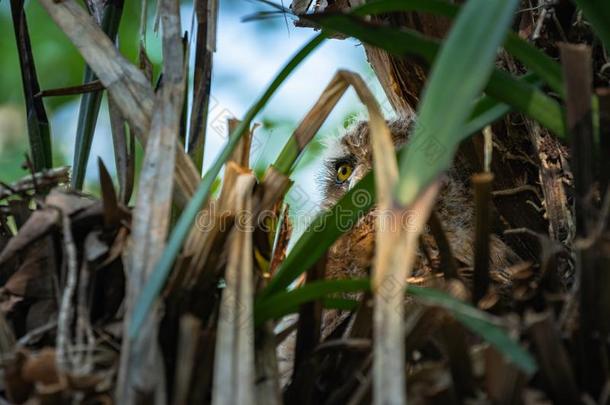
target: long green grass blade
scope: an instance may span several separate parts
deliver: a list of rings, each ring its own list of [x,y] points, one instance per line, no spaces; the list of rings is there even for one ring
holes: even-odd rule
[[[73,159],[71,186],[75,189],[82,189],[96,125],[103,95],[103,91],[95,91],[83,95],[81,99],[75,142],[75,149]],[[104,10],[101,27],[104,32],[112,39],[116,37],[121,19],[123,7],[123,0],[109,1]],[[83,83],[90,83],[97,79],[91,68],[87,65],[85,68]]]
[[[248,111],[241,122],[230,135],[228,141],[213,164],[200,183],[194,195],[181,214],[171,234],[166,247],[138,298],[134,309],[133,316],[128,333],[130,339],[136,339],[141,326],[156,299],[161,291],[185,240],[199,211],[209,198],[215,180],[226,161],[230,156],[243,134],[249,129],[251,122],[267,103],[270,98],[289,75],[325,38],[325,34],[321,33],[308,42],[287,64],[280,72],[269,86],[265,92]]]
[[[513,110],[510,105],[500,102],[489,96],[485,95],[478,100],[475,105],[470,119],[462,131],[464,139],[473,134],[478,132],[486,126],[500,119]],[[535,74],[527,74],[517,80],[521,82],[527,83],[533,86],[537,86],[540,85],[540,80]]]
[[[591,24],[594,30],[601,39],[607,49],[610,49],[610,3],[606,0],[573,0],[583,12],[586,18]]]
[[[373,15],[382,13],[418,11],[449,17],[455,17],[459,11],[459,7],[446,1],[438,0],[380,0],[367,2],[361,6],[354,9],[351,14],[359,16]]]
[[[291,170],[298,158],[300,151],[300,149],[295,139],[291,136],[286,143],[277,158],[273,165],[279,172],[284,174],[289,175]]]
[[[103,92],[101,91],[90,92],[82,95],[80,106],[75,141],[75,147],[73,160],[71,184],[72,188],[78,190],[82,189],[94,134],[101,103]],[[97,78],[89,66],[86,65],[83,82],[88,84]]]
[[[565,122],[565,112],[558,102],[549,97],[532,85],[524,81],[515,80],[509,73],[497,69],[493,71],[486,89],[488,95],[514,107],[516,111],[520,112],[535,119],[561,139],[567,140],[567,130]]]
[[[480,336],[491,344],[528,375],[533,374],[537,368],[536,362],[531,355],[516,342],[508,336],[500,320],[461,301],[439,290],[409,285],[406,292],[425,304],[440,307],[446,310],[460,322],[474,333]],[[255,305],[254,313],[256,325],[260,325],[267,320],[276,319],[297,311],[300,305],[314,300],[328,298],[329,295],[370,291],[370,279],[348,279],[346,280],[324,280],[312,282],[298,288],[276,294],[266,299],[258,301]]]
[[[413,30],[405,29],[398,29],[381,25],[374,25],[354,16],[341,14],[331,14],[327,15],[321,15],[313,20],[327,30],[344,34],[355,38],[370,45],[378,47],[398,56],[414,55],[422,58],[426,63],[432,64],[438,52],[440,46],[438,40],[429,38]]]
[[[453,26],[432,68],[418,111],[418,122],[406,148],[400,154],[400,179],[396,189],[396,197],[401,204],[407,205],[414,201],[420,191],[445,169],[449,168],[476,98],[480,94],[493,71],[497,51],[506,35],[518,4],[518,0],[470,0],[462,9]]]
[[[543,52],[521,38],[513,32],[509,32],[503,47],[512,55],[524,64],[529,70],[537,75],[541,79],[556,93],[561,97],[565,97],[565,92],[563,82],[563,73],[560,64]]]
[[[31,44],[23,0],[11,0],[10,4],[19,59],[27,117],[27,125],[31,159],[35,171],[52,168],[52,154],[50,129],[42,98],[36,96],[40,91]]]
[[[528,375],[532,375],[537,370],[537,364],[533,357],[516,342],[508,336],[504,328],[500,326],[500,322],[490,315],[471,306],[441,291],[429,288],[425,288],[416,286],[407,286],[407,292],[421,301],[436,306],[441,307],[449,312],[460,322],[474,333],[479,335],[511,360],[516,365]]]
[[[381,26],[375,26],[349,15],[328,15],[316,20],[325,28],[349,35],[369,44],[383,49],[398,56],[413,55],[420,57],[429,64],[433,64],[440,49],[440,45],[438,41],[426,37],[414,31]],[[495,69],[484,91],[498,100],[510,105],[519,111],[538,121],[561,138],[566,138],[564,119],[564,110],[557,102],[533,86],[523,82],[519,83],[517,79],[499,69]],[[561,78],[552,80],[561,82]],[[453,96],[447,100],[455,100]],[[539,65],[544,66],[545,62]]]
[[[346,279],[342,280],[327,280],[315,281],[289,291],[283,291],[273,295],[266,299],[258,299],[254,309],[255,325],[259,326],[267,320],[278,319],[293,312],[298,311],[299,306],[303,304],[317,299],[321,299],[329,295],[339,293],[350,293],[366,291],[370,291],[370,280],[366,279]]]
[[[551,89],[562,96],[564,95],[563,80],[563,76],[561,66],[546,54],[517,35],[513,32],[509,32],[504,43],[504,48],[548,84]],[[437,15],[453,18],[458,14],[460,7],[441,0],[381,0],[367,3],[355,9],[351,14],[359,16],[402,11],[413,11],[426,12]]]

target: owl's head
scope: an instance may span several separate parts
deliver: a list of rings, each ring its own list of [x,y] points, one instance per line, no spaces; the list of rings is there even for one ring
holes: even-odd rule
[[[325,209],[332,206],[372,168],[373,158],[368,125],[368,121],[359,121],[340,138],[332,141],[327,148],[327,157],[325,161],[321,177],[321,185],[323,197],[322,204]],[[400,147],[405,144],[414,121],[410,118],[402,117],[387,122],[396,148]]]

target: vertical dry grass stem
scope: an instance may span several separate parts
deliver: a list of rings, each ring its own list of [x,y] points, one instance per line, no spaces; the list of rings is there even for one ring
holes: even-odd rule
[[[255,393],[254,386],[255,377],[254,366],[253,269],[252,251],[253,247],[252,236],[254,225],[252,215],[252,191],[256,180],[253,174],[246,173],[238,175],[233,189],[236,213],[236,223],[240,225],[236,227],[229,245],[229,256],[225,274],[225,287],[222,293],[217,333],[212,404],[217,405],[227,405],[251,403]]]
[[[186,277],[190,282],[194,282],[200,275],[200,273],[207,262],[212,248],[214,244],[221,232],[225,233],[230,231],[230,229],[220,230],[220,221],[222,221],[222,215],[231,211],[229,198],[233,195],[234,182],[239,174],[248,168],[249,162],[249,153],[252,135],[252,131],[247,131],[239,141],[227,163],[220,196],[217,201],[208,204],[208,209],[201,211],[198,220],[198,224],[214,224],[206,230],[202,229],[198,226],[194,226],[191,231],[185,244],[185,249],[188,253],[193,255]],[[236,128],[240,121],[232,119],[228,123],[228,130],[229,134]]]
[[[195,57],[193,89],[193,102],[191,108],[188,147],[188,152],[194,162],[196,169],[201,170],[203,162],[206,126],[211,88],[211,78],[213,62],[213,53],[216,49],[216,25],[218,5],[218,0],[196,0],[194,4],[197,32],[195,43]]]
[[[492,173],[487,172],[473,175],[472,180],[474,188],[475,209],[474,262],[473,289],[473,302],[475,305],[487,294],[490,283],[490,244],[491,222],[491,199],[492,183],[494,177]]]
[[[195,364],[194,360],[196,357],[197,348],[202,324],[201,320],[195,316],[189,314],[185,314],[180,318],[177,360],[176,364],[174,388],[174,394],[172,404],[179,405],[187,405],[189,392],[192,381],[193,371]]]
[[[128,286],[126,298],[125,330],[128,330],[134,305],[141,288],[149,277],[165,245],[169,228],[177,142],[184,99],[185,85],[183,62],[184,56],[181,35],[179,3],[175,0],[163,0],[161,4],[163,29],[164,83],[155,98],[155,113],[150,129],[140,176],[138,196],[134,213],[131,238],[132,244],[128,262]],[[136,392],[155,396],[157,400],[165,398],[163,364],[159,355],[157,337],[160,317],[157,311],[152,311],[142,327],[145,333],[141,333],[139,340],[123,339],[117,396],[119,403],[132,404],[137,402]]]
[[[408,277],[414,265],[419,236],[423,231],[434,204],[440,185],[436,182],[431,185],[406,209],[395,206],[379,207],[385,214],[378,216],[378,224],[381,228],[376,231],[376,247],[373,278],[374,307],[374,404],[406,404],[404,329],[404,293]],[[394,229],[387,224],[399,224],[406,211],[413,220],[408,227],[399,226]]]
[[[322,310],[323,308],[321,300],[316,300],[311,302],[301,305],[298,318],[294,364],[293,370],[298,370],[299,366],[310,354],[320,342],[322,321]],[[323,280],[327,261],[327,255],[323,255],[321,259],[312,267],[306,272],[306,282],[309,283],[318,280]]]
[[[570,141],[572,152],[571,166],[573,170],[576,194],[576,227],[578,236],[586,236],[590,223],[590,218],[586,217],[584,211],[588,208],[586,200],[591,198],[590,193],[593,182],[593,152],[594,146],[592,116],[592,69],[591,50],[588,46],[563,43],[559,46],[566,85],[567,122],[571,137]]]
[[[589,46],[563,43],[559,46],[566,87],[567,121],[570,134],[571,158],[570,164],[574,175],[576,236],[583,239],[588,238],[594,229],[597,218],[594,200],[594,171],[593,166],[594,147],[592,113],[592,86],[593,80],[591,50]],[[601,282],[606,278],[607,268],[599,268],[603,250],[599,243],[575,252],[576,273],[579,277],[579,302],[580,322],[578,334],[580,338],[578,341],[582,355],[582,378],[585,383],[585,390],[594,395],[606,384],[609,373],[606,359],[604,359],[605,343],[597,337],[601,324],[607,322],[600,319],[599,299],[602,288]]]
[[[602,196],[607,190],[610,179],[610,88],[603,88],[601,89],[597,89],[597,96],[599,101],[599,105],[600,151],[600,189]]]
[[[270,321],[257,330],[256,341],[256,352],[255,356],[256,372],[256,404],[277,405],[282,404],[282,399],[279,378],[278,363],[276,350],[277,340]]]
[[[438,188],[436,184],[430,186],[412,206],[407,208],[397,206],[393,198],[393,192],[398,180],[398,170],[394,146],[389,129],[376,101],[369,89],[358,75],[339,72],[342,78],[353,87],[361,101],[366,105],[369,115],[369,125],[373,155],[373,161],[378,209],[382,214],[377,216],[376,249],[373,270],[372,283],[374,298],[374,348],[373,381],[374,403],[379,404],[406,404],[406,381],[404,357],[404,293],[408,277],[414,262],[419,236],[423,230],[433,205]],[[414,226],[408,229],[401,223],[407,210],[415,216]]]
[[[446,280],[452,279],[458,277],[458,267],[442,223],[438,217],[437,213],[433,211],[430,216],[428,223],[431,232],[435,240],[439,250],[440,262],[439,266]]]

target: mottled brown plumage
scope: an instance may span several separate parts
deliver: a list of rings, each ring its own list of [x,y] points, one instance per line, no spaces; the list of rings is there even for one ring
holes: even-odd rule
[[[323,196],[323,206],[327,208],[332,206],[372,168],[373,159],[367,122],[359,122],[333,145],[329,145],[329,153],[321,179]],[[456,168],[452,168],[442,177],[443,185],[437,202],[436,209],[455,257],[463,268],[473,266],[474,218],[474,207],[469,178]],[[375,208],[369,214],[361,219],[353,230],[342,236],[331,248],[327,270],[327,278],[343,278],[365,275],[371,264],[374,252]],[[496,275],[502,274],[504,269],[518,260],[517,256],[496,236],[491,237],[491,268]],[[399,148],[405,144],[413,124],[410,118],[400,118],[388,122],[395,146]],[[345,181],[337,181],[337,169],[346,163],[353,167],[351,176]],[[423,236],[425,242],[430,241],[429,245],[434,245],[431,234],[425,232]],[[421,270],[422,260],[419,260],[414,271]]]

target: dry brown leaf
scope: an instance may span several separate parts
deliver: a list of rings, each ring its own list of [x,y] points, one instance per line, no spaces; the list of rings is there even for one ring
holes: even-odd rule
[[[91,198],[57,189],[53,189],[45,199],[45,204],[52,207],[58,208],[66,215],[72,215],[93,205],[96,201]]]
[[[34,211],[28,220],[14,237],[10,240],[5,248],[0,254],[0,266],[20,251],[49,232],[53,226],[57,225],[60,217],[59,210],[52,208],[45,208]]]

